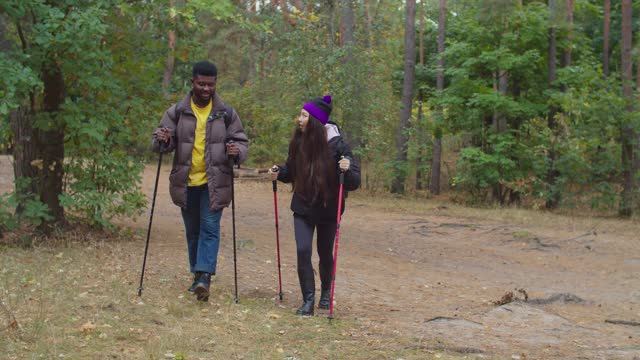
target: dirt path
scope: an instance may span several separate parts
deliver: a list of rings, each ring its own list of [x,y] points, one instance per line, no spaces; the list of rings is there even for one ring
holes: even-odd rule
[[[407,339],[396,346],[447,350],[491,358],[526,359],[640,359],[640,238],[637,224],[604,219],[595,221],[595,226],[561,226],[556,223],[541,223],[525,226],[497,220],[487,220],[489,212],[480,212],[484,218],[455,215],[459,212],[444,208],[432,208],[425,212],[390,210],[378,201],[356,194],[349,198],[341,232],[336,293],[336,318],[356,319],[361,328],[353,329],[352,336]],[[252,298],[277,299],[277,274],[272,190],[270,181],[240,179],[236,181],[238,258],[240,300]],[[164,166],[161,175],[148,264],[148,276],[168,271],[184,279],[185,288],[189,285],[184,229],[178,209],[170,201],[167,189],[168,166]],[[296,271],[289,187],[281,184],[279,193],[280,227],[284,300],[282,305],[293,311],[301,303]],[[233,262],[231,242],[231,212],[229,208],[223,215],[218,274],[212,284],[230,294],[233,288]],[[156,167],[149,166],[144,177],[144,192],[151,198]],[[528,300],[495,305],[509,291],[522,300],[527,294]],[[142,216],[133,226],[146,231],[148,216]],[[8,176],[1,176],[0,183],[4,188],[10,184]]]
[[[336,313],[338,317],[359,319],[372,334],[396,333],[412,338],[421,346],[510,358],[567,358],[640,359],[640,327],[632,324],[640,321],[640,238],[628,233],[616,234],[596,229],[565,231],[542,225],[525,228],[495,221],[449,216],[444,209],[421,214],[372,208],[366,199],[355,196],[349,199],[341,233],[336,292]],[[239,179],[236,183],[236,216],[240,297],[277,298],[277,274],[272,190],[270,182]],[[167,191],[168,171],[165,167],[161,180],[153,234],[155,243],[151,250],[151,259],[163,259],[162,264],[173,266],[188,279],[183,225],[177,208],[170,203]],[[283,287],[285,291],[284,305],[294,310],[300,300],[296,274],[292,219],[289,209],[290,194],[288,186],[281,185],[278,194],[280,215]],[[218,273],[214,286],[231,287],[233,270],[231,239],[231,210],[226,210],[222,222],[223,236]],[[528,301],[517,301],[498,306],[493,303],[511,291],[522,300],[527,295]],[[612,323],[608,320],[631,321],[630,325]],[[144,186],[152,193],[152,181],[147,181]]]

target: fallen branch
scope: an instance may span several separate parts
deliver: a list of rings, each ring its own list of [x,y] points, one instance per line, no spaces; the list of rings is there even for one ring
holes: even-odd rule
[[[462,354],[482,354],[486,351],[479,349],[467,347],[459,347],[451,346],[453,347],[445,346],[416,346],[409,349],[424,350],[433,351],[452,352]]]
[[[432,318],[424,321],[425,323],[439,321],[465,321],[473,323],[479,325],[483,325],[483,324],[478,322],[465,319],[461,318],[454,318],[441,316],[437,316],[437,317]]]
[[[587,236],[594,235],[596,234],[595,231],[590,231],[586,233],[585,233],[569,239],[565,240],[565,242],[573,241]]]
[[[605,323],[615,324],[622,325],[636,326],[640,326],[640,322],[631,321],[623,320],[612,320],[608,319],[604,321],[606,322]]]
[[[563,293],[559,294],[555,294],[545,299],[533,299],[529,300],[529,304],[540,305],[545,305],[554,303],[569,304],[567,303],[578,304],[583,304],[587,303],[585,300],[573,294],[569,293]]]

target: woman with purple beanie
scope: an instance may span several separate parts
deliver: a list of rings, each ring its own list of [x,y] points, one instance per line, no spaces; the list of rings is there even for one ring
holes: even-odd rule
[[[291,203],[294,219],[294,226],[297,254],[297,269],[304,304],[295,312],[299,315],[313,315],[315,303],[315,283],[312,257],[313,233],[317,232],[317,250],[319,258],[319,272],[321,285],[320,299],[318,305],[319,309],[329,309],[333,263],[333,247],[337,224],[339,173],[344,171],[344,196],[342,200],[342,212],[344,212],[347,192],[355,190],[360,186],[360,168],[354,160],[351,149],[345,141],[337,124],[329,120],[332,109],[330,94],[321,98],[316,98],[302,106],[301,112],[296,122],[296,128],[289,144],[287,163],[273,166],[270,170],[271,179],[292,184],[293,197]]]

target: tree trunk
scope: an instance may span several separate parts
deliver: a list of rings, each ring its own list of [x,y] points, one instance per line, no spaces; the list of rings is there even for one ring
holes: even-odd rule
[[[505,70],[499,70],[498,73],[498,82],[497,80],[498,85],[497,92],[502,96],[508,96],[509,73]],[[501,133],[506,131],[506,118],[503,112],[498,112],[496,115],[495,127],[496,133]]]
[[[556,122],[556,115],[558,111],[555,105],[551,103],[547,117],[548,127],[551,131],[552,137],[550,140],[549,156],[549,167],[547,170],[546,181],[549,188],[549,194],[545,206],[548,209],[552,209],[557,208],[560,202],[560,192],[555,189],[555,185],[559,176],[559,172],[556,168],[556,149],[555,149],[557,137]],[[557,46],[555,1],[549,0],[548,4],[550,21],[549,36],[548,59],[548,86],[551,90],[555,88],[555,82],[557,78]]]
[[[444,87],[444,73],[445,61],[443,54],[445,47],[446,13],[446,0],[440,0],[439,6],[438,43],[438,63],[439,67],[436,80],[438,94],[442,94]],[[432,194],[437,195],[440,193],[441,161],[442,135],[441,124],[434,126],[433,153],[431,172],[430,186],[429,189]],[[440,107],[436,113],[436,122],[442,122],[443,113]]]
[[[62,193],[63,180],[64,144],[64,127],[56,120],[57,114],[65,98],[65,85],[62,72],[53,59],[45,68],[43,75],[44,92],[43,97],[43,111],[49,115],[53,126],[43,129],[38,129],[39,136],[36,142],[43,162],[40,171],[39,193],[41,201],[48,206],[49,213],[54,218],[44,224],[43,230],[48,233],[52,224],[64,224],[64,211],[58,198]]]
[[[446,18],[446,0],[440,0],[440,8],[438,30],[438,53],[439,57],[438,62],[439,70],[438,70],[436,82],[437,82],[437,90],[441,92],[444,88],[444,72],[445,60],[442,54],[445,49]]]
[[[172,75],[174,70],[175,60],[175,55],[176,35],[175,31],[176,21],[175,16],[172,15],[170,20],[171,28],[168,32],[168,52],[166,64],[162,82],[162,89],[165,100],[170,96],[169,91],[171,80]],[[174,0],[169,0],[169,7],[172,8],[174,7]]]
[[[420,10],[418,22],[419,26],[419,62],[421,66],[424,65],[424,29],[423,20],[424,16],[423,11],[424,13],[424,8],[423,1],[421,1],[420,4]]]
[[[441,167],[442,145],[442,137],[441,132],[437,130],[438,135],[434,136],[433,145],[433,158],[432,162],[431,171],[430,193],[436,195],[440,194],[440,181]]]
[[[610,32],[611,10],[611,0],[604,0],[604,30],[603,35],[604,39],[603,50],[603,72],[606,78],[609,76],[609,54]]]
[[[14,171],[14,177],[16,180],[25,179],[31,179],[31,182],[25,187],[16,186],[16,191],[19,199],[23,199],[27,195],[34,195],[38,194],[37,180],[38,174],[36,166],[41,163],[38,161],[38,149],[36,145],[36,134],[33,128],[33,111],[27,107],[22,107],[11,112],[10,116],[11,128],[14,140],[13,149]],[[16,215],[20,216],[24,210],[24,204],[19,200],[16,209]]]
[[[623,190],[621,195],[621,199],[619,213],[621,216],[628,217],[632,215],[635,204],[634,198],[636,167],[637,162],[634,155],[636,136],[634,129],[629,119],[624,121],[622,129],[622,160]],[[633,77],[632,68],[633,66],[631,53],[632,49],[632,0],[622,0],[622,25],[621,64],[622,70],[621,74],[623,95],[627,103],[626,108],[627,112],[633,112],[633,86],[632,88]]]
[[[346,89],[347,97],[344,102],[349,105],[342,107],[345,108],[343,126],[350,131],[345,131],[345,136],[350,144],[355,148],[361,147],[362,141],[362,131],[364,120],[361,115],[363,114],[358,105],[362,103],[362,90],[365,86],[361,86],[363,76],[357,71],[352,73],[346,74],[347,78],[342,82],[349,85]],[[358,61],[360,57],[355,56],[356,47],[354,3],[353,0],[340,0],[340,46],[345,49],[345,56],[341,62],[346,68],[357,69],[361,67]]]
[[[366,38],[365,45],[368,49],[372,47],[373,46],[372,35],[372,26],[373,20],[371,11],[370,0],[364,0],[365,19],[366,23]]]
[[[638,189],[638,178],[640,175],[640,133],[635,131],[634,138],[634,147],[633,168],[633,172],[635,180],[635,189],[636,194]],[[637,104],[640,104],[640,41],[636,49],[637,63],[637,67],[636,88],[637,98],[635,103],[633,103],[633,96],[630,100],[632,104],[629,108],[630,112],[638,111],[639,109]],[[635,201],[636,209],[638,205],[638,197],[636,197]]]
[[[638,100],[640,100],[640,42],[639,42],[637,47],[636,48],[637,59],[636,72],[636,91],[638,96]]]
[[[341,14],[340,21],[340,35],[341,33],[340,41],[340,45],[347,48],[347,60],[353,57],[353,46],[355,46],[355,17],[353,7],[353,0],[340,0],[340,10]]]
[[[562,66],[563,68],[567,67],[571,65],[572,53],[573,28],[573,23],[575,4],[575,0],[565,0],[565,20],[569,27],[569,31],[567,35],[568,44],[564,51],[562,59]]]
[[[419,101],[418,110],[416,136],[417,153],[416,160],[416,173],[415,190],[422,190],[423,186],[423,177],[424,175],[422,170],[423,164],[427,161],[426,156],[426,152],[423,150],[422,145],[426,139],[423,134],[424,128],[422,127],[423,119],[423,92],[418,89],[418,103]],[[419,26],[419,63],[422,67],[424,64],[424,31],[423,20],[424,16],[423,11],[424,6],[422,0],[420,3],[420,9],[418,22]]]
[[[292,19],[291,18],[288,11],[287,2],[286,0],[276,0],[280,6],[280,8],[283,14],[284,19],[293,27],[297,26],[296,25],[296,22]],[[303,10],[299,8],[301,11]]]
[[[423,98],[422,91],[418,90],[418,111],[416,125],[417,123],[416,136],[416,145],[417,149],[416,162],[416,169],[415,190],[422,190],[423,186],[423,177],[424,175],[422,169],[423,165],[426,161],[426,155],[422,147],[424,137],[422,133],[424,128],[421,126],[423,121]]]
[[[416,0],[406,0],[406,11],[404,45],[405,49],[404,56],[404,76],[402,92],[402,107],[400,113],[400,119],[398,128],[396,145],[397,153],[395,172],[392,183],[391,193],[403,193],[406,176],[406,171],[404,168],[407,158],[407,136],[405,131],[408,126],[411,114],[415,75],[415,59],[416,55],[415,40],[415,30]]]
[[[504,97],[508,96],[509,71],[504,70],[498,70],[496,74],[496,78],[494,81],[494,91]],[[494,111],[493,126],[496,135],[506,131],[506,117],[503,111]],[[495,184],[492,193],[494,200],[498,200],[500,204],[504,204],[505,199],[503,186],[500,184]]]
[[[15,136],[16,148],[14,152],[14,174],[16,179],[27,179],[31,181],[27,187],[16,189],[23,195],[36,195],[48,208],[48,214],[52,217],[40,226],[40,230],[48,235],[54,225],[65,223],[64,210],[60,203],[59,197],[62,193],[63,178],[64,144],[64,128],[56,122],[57,113],[65,98],[64,83],[62,72],[53,60],[46,65],[42,75],[44,87],[42,110],[49,116],[51,125],[45,128],[34,128],[34,110],[22,108],[13,112],[11,116],[12,130]],[[19,203],[16,209],[16,214],[22,214],[25,205]]]
[[[331,1],[327,3],[327,8],[329,15],[329,30],[331,42],[330,43],[330,50],[333,51],[334,49],[333,45],[335,45],[336,41],[336,8],[334,2],[335,1]]]

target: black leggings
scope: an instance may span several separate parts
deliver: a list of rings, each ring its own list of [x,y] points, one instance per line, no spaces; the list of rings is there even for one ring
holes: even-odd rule
[[[300,283],[303,294],[311,292],[315,292],[315,285],[313,268],[312,263],[312,246],[314,229],[317,229],[317,249],[319,257],[319,270],[322,290],[329,290],[331,287],[331,279],[333,267],[333,246],[337,225],[335,224],[315,224],[308,222],[301,217],[294,215],[294,227],[297,252],[297,266]]]

